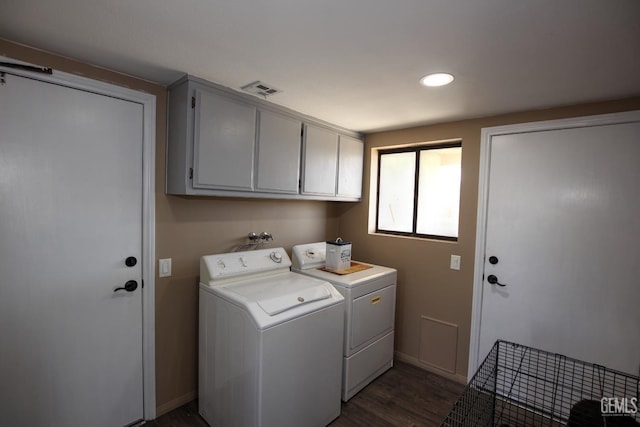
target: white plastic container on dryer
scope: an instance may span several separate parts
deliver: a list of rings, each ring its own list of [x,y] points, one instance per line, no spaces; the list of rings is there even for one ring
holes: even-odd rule
[[[351,252],[352,246],[351,242],[345,242],[339,236],[335,241],[326,241],[326,256],[325,267],[330,270],[338,272],[350,268],[351,264]]]

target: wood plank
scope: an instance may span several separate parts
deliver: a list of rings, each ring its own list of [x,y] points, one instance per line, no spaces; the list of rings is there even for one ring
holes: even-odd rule
[[[329,425],[333,427],[397,427],[438,426],[450,411],[455,401],[464,390],[464,386],[460,384],[406,363],[395,361],[394,367],[378,378],[346,403],[342,404],[341,415]],[[206,422],[197,414],[197,399],[153,421],[148,422],[145,426],[156,427],[207,427]]]

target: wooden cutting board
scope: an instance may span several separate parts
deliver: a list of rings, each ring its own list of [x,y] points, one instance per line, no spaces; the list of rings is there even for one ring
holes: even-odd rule
[[[355,262],[352,261],[350,267],[346,269],[340,270],[330,270],[325,267],[319,268],[319,270],[325,271],[336,274],[341,275],[345,275],[372,268],[372,266],[359,263]]]

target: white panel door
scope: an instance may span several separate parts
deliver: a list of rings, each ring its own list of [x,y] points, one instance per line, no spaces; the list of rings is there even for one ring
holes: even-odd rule
[[[303,152],[303,172],[302,193],[315,195],[334,196],[336,192],[337,162],[338,156],[338,134],[330,130],[310,125],[305,125]]]
[[[252,105],[237,101],[233,99],[203,90],[196,90],[196,101],[194,127],[194,167],[193,186],[197,188],[227,189],[234,190],[253,190],[253,175],[256,121],[256,108]]]
[[[360,140],[342,135],[340,135],[339,140],[338,175],[337,192],[337,196],[360,198],[362,193],[363,163],[364,157],[364,143]]]
[[[596,363],[635,375],[640,368],[639,311],[638,301],[640,254],[640,199],[637,194],[640,181],[640,123],[629,123],[493,136],[490,143],[490,163],[485,256],[479,348],[479,363],[498,338]],[[502,286],[488,283],[489,275],[494,276]],[[490,256],[497,257],[497,264],[490,263]]]
[[[277,192],[297,194],[299,190],[300,164],[301,129],[302,123],[298,120],[266,111],[259,111],[259,121],[256,172],[256,190],[261,191]]]
[[[0,426],[123,426],[143,418],[141,258],[142,254],[142,164],[143,108],[140,104],[7,74],[6,84],[0,86],[0,376]],[[132,280],[137,282],[138,288],[132,292],[115,290]],[[136,266],[128,267],[124,262],[129,256],[137,259]]]

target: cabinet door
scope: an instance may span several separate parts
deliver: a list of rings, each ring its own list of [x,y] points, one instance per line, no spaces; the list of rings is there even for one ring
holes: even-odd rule
[[[201,90],[196,90],[196,100],[194,130],[194,163],[193,186],[197,188],[210,188],[252,190],[255,137],[256,107],[224,96]]]
[[[334,196],[336,189],[337,164],[338,148],[338,133],[329,130],[311,125],[305,125],[303,159],[304,157],[302,194],[308,194],[330,196]]]
[[[261,110],[259,114],[259,121],[256,172],[256,190],[261,191],[290,193],[297,194],[299,187],[301,130],[301,121],[285,116]]]
[[[348,197],[361,198],[362,189],[364,144],[361,140],[342,135],[339,138],[338,177],[337,196]]]

